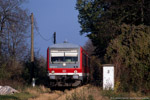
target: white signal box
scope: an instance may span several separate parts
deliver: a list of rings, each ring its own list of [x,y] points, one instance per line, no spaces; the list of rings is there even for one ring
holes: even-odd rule
[[[112,89],[113,91],[114,87],[114,65],[106,64],[104,65],[103,66],[103,90],[107,90]]]

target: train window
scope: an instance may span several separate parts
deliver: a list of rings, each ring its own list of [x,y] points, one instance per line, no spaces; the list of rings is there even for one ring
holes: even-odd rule
[[[69,56],[73,57],[77,57],[79,55],[76,53],[70,53],[66,52],[65,55],[67,58],[68,56],[71,57]]]
[[[51,61],[54,62],[63,62],[64,61],[64,57],[51,57]]]
[[[51,53],[51,57],[63,57],[64,55],[64,53]]]
[[[54,63],[69,62],[67,63],[73,62],[77,62],[78,60],[78,53],[76,52],[52,52],[51,55],[51,62]]]
[[[65,62],[77,62],[78,61],[78,57],[65,57]]]
[[[78,60],[78,54],[76,53],[65,53],[65,62],[77,62]]]

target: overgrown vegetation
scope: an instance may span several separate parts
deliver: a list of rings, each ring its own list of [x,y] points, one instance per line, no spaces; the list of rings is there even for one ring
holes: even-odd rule
[[[105,96],[112,100],[112,99],[115,100],[119,100],[117,99],[121,100],[125,100],[123,99],[129,100],[133,99],[136,100],[140,100],[138,99],[143,100],[149,100],[150,98],[150,97],[147,93],[147,95],[143,94],[140,92],[116,92],[112,90],[105,90],[101,92],[102,96]]]
[[[71,93],[66,95],[66,100],[109,100],[109,99],[103,96],[102,97],[101,90],[101,89],[97,87],[91,85],[87,85],[83,87],[80,87],[76,89],[75,90],[70,92]]]
[[[116,77],[116,81],[120,82],[120,90],[127,91],[133,90],[136,91],[145,91],[150,89],[150,83],[149,85],[150,79],[150,38],[150,28],[146,26],[142,25],[138,26],[123,25],[122,28],[122,34],[120,35],[115,39],[111,41],[110,45],[107,49],[106,57],[105,59],[115,64]]]
[[[17,93],[10,95],[0,95],[0,100],[28,100],[29,98],[31,99],[34,98],[32,99],[36,98],[41,94],[45,93],[49,93],[50,91],[50,89],[48,88],[43,87],[45,86],[39,86],[32,88],[34,87],[28,86],[27,88],[27,86],[23,88],[21,87],[22,88],[18,88],[20,92],[21,93]]]
[[[87,34],[87,35],[92,42],[95,48],[93,54],[100,60],[97,60],[95,64],[100,68],[97,69],[101,68],[101,64],[108,63],[113,63],[115,66],[115,84],[118,84],[117,89],[114,91],[121,92],[119,91],[126,92],[135,91],[135,92],[139,91],[143,93],[149,93],[150,87],[148,83],[150,82],[150,67],[149,63],[150,45],[149,38],[150,40],[149,34],[150,36],[150,19],[149,21],[150,15],[149,16],[150,10],[150,1],[148,0],[93,0],[77,0],[77,3],[76,8],[79,12],[78,19],[79,17],[79,22],[81,25],[81,29],[80,33],[83,34]],[[102,75],[101,71],[99,70],[98,73]],[[97,80],[93,78],[93,82]],[[96,66],[92,66],[94,70],[94,68]],[[98,74],[96,77],[99,76]],[[102,63],[100,64],[97,63]]]
[[[0,99],[3,100],[28,100],[28,98],[30,98],[34,97],[34,96],[26,92],[25,93],[21,92],[23,93],[19,93],[11,95],[0,95]]]
[[[15,1],[9,0],[0,0],[0,76],[0,85],[8,85],[12,86],[13,85],[15,86],[23,83],[24,81],[22,77],[23,67],[24,60],[25,60],[28,53],[27,44],[26,40],[28,36],[27,32],[29,27],[29,16],[27,12],[27,10],[22,9],[21,6],[21,4],[25,1],[21,0],[13,0]]]
[[[26,60],[24,67],[25,65],[24,70],[22,74],[22,77],[25,79],[28,84],[32,84],[31,83],[32,78],[31,80],[33,73],[36,80],[36,84],[39,85],[48,85],[48,79],[46,67],[46,63],[45,58],[44,58],[37,53],[38,54],[34,56],[36,56],[34,63],[34,74],[33,72],[33,68],[30,66],[32,66],[29,58],[27,61]]]
[[[47,83],[46,70],[46,60],[36,52],[35,53],[35,58],[34,69],[32,66],[30,60],[30,50],[28,46],[28,41],[27,41],[29,37],[30,16],[27,9],[23,9],[22,4],[27,0],[0,0],[0,85],[8,85],[14,87],[12,88],[17,88],[24,87],[24,85],[28,85],[29,83],[31,86],[31,78],[34,76],[36,79],[36,84],[38,84],[38,85]],[[35,73],[33,73],[33,68],[34,70]]]
[[[97,59],[99,58],[95,56],[93,52],[94,52],[94,48],[96,48],[91,44],[93,43],[89,40],[88,40],[85,45],[84,48],[86,50],[90,57],[90,63],[91,61],[90,67],[91,65],[90,70],[90,81],[89,82],[94,85],[98,86],[102,86],[102,74],[99,73],[102,73],[102,64],[101,64],[99,59]]]

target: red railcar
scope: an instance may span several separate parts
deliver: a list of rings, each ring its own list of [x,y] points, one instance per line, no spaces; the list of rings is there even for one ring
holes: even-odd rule
[[[68,43],[61,43],[59,44],[55,44],[51,46],[47,49],[47,66],[48,74],[50,81],[50,85],[53,86],[77,86],[88,81],[89,79],[89,74],[90,60],[88,55],[84,49],[80,46],[74,44]]]

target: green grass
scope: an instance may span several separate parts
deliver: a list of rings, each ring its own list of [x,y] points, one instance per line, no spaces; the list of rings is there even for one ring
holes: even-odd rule
[[[20,93],[16,93],[11,95],[0,95],[0,100],[28,100],[30,98],[35,98],[40,94],[45,93],[49,93],[50,91],[50,89],[48,88],[43,87],[45,86],[37,86],[33,88],[34,87],[28,86],[24,86],[26,87],[20,87],[16,90],[20,91]]]
[[[137,92],[138,93],[134,92],[129,93],[125,92],[115,92],[112,90],[103,90],[102,93],[102,95],[107,97],[112,100],[124,100],[122,99],[128,100],[132,100],[130,99],[137,100],[150,100],[150,96],[149,95],[145,95]]]
[[[0,95],[0,100],[28,100],[28,98],[30,98],[34,97],[34,96],[26,92],[22,93],[17,93],[10,95]]]

